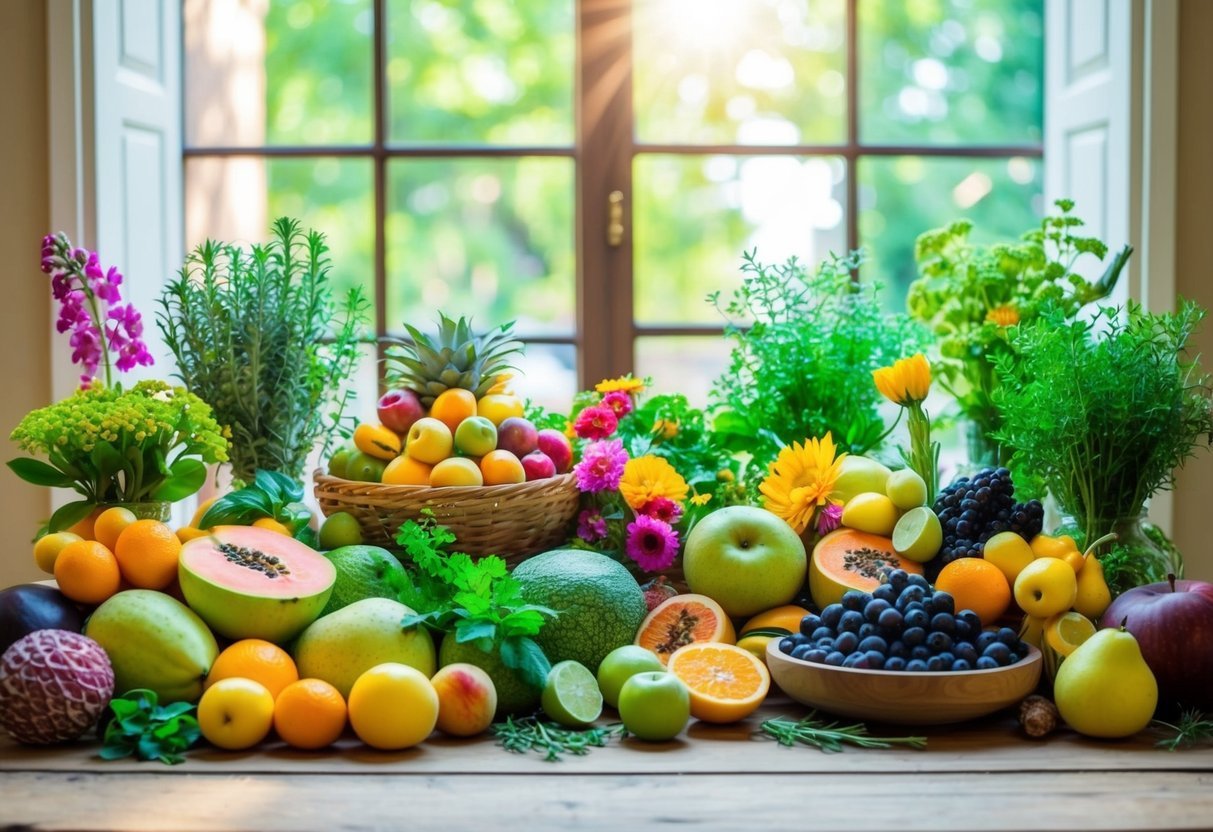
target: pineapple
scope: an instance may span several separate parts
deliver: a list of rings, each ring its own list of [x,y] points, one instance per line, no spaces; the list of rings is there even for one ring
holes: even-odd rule
[[[386,379],[390,387],[402,387],[413,391],[428,410],[437,396],[448,389],[461,388],[469,390],[479,399],[493,387],[501,373],[512,368],[508,357],[523,350],[523,344],[513,339],[513,321],[480,335],[473,334],[469,320],[461,317],[456,322],[441,312],[436,341],[409,324],[404,324],[413,342],[391,346],[386,352]]]

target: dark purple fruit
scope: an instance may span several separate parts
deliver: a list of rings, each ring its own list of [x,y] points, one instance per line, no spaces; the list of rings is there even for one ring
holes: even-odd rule
[[[32,632],[45,629],[65,630],[78,633],[83,630],[84,618],[77,606],[57,589],[39,584],[20,584],[0,591],[0,654],[19,639]]]

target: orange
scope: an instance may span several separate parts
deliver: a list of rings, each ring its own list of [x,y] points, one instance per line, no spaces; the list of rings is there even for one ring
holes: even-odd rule
[[[251,525],[255,527],[266,529],[289,537],[293,536],[290,528],[276,519],[271,517],[261,517],[254,521]]]
[[[191,526],[184,526],[176,530],[176,536],[183,544],[193,539],[206,536],[211,532],[208,530],[202,529]]]
[[[111,550],[115,552],[116,543],[121,532],[138,519],[135,514],[125,507],[115,506],[103,511],[96,519],[94,523],[94,539]]]
[[[55,560],[53,574],[61,592],[70,599],[81,603],[93,605],[101,603],[119,591],[122,577],[117,559],[109,549],[101,544],[90,540],[82,540],[65,545]]]
[[[275,699],[289,685],[299,680],[298,670],[290,654],[276,645],[260,639],[244,639],[235,642],[222,651],[213,663],[204,686],[209,687],[220,680],[228,678],[244,678],[253,680],[264,686]]]
[[[95,540],[94,529],[95,521],[105,509],[98,506],[86,517],[65,530],[77,535],[86,540]]]
[[[690,694],[690,707],[691,715],[704,722],[723,723],[736,722],[752,714],[762,703],[770,688],[770,675],[765,664],[747,649],[729,644],[704,642],[689,644],[675,651],[669,658],[667,668],[686,685]]]
[[[309,750],[324,748],[337,740],[344,730],[347,718],[347,706],[339,691],[329,683],[319,679],[311,678],[296,681],[286,686],[277,696],[274,708],[274,728],[281,739],[294,748]]]
[[[166,588],[177,576],[178,562],[182,544],[174,531],[164,522],[148,519],[134,521],[119,535],[114,552],[121,569],[122,575],[131,585],[138,588],[158,590]]]
[[[435,398],[430,410],[429,416],[443,422],[453,433],[463,420],[477,414],[477,401],[473,392],[462,388],[452,388],[445,391]]]
[[[481,460],[480,465],[485,485],[493,485],[517,483],[522,483],[526,481],[525,471],[519,459],[508,450],[498,449],[489,452]]]
[[[34,559],[39,568],[45,573],[54,574],[54,564],[60,552],[70,543],[81,541],[83,538],[71,532],[58,532],[44,535],[36,540],[34,547]]]
[[[977,614],[984,626],[994,623],[1005,613],[1011,602],[1011,588],[1003,571],[995,565],[980,558],[967,557],[955,560],[944,567],[935,582],[935,588],[953,595],[956,610],[970,609]]]

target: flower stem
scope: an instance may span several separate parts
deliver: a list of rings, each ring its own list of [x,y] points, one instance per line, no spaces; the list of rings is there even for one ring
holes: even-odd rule
[[[910,448],[907,461],[910,467],[922,477],[927,487],[927,505],[933,505],[938,486],[938,464],[939,444],[931,442],[929,415],[923,410],[921,401],[910,401],[906,406],[910,439]]]

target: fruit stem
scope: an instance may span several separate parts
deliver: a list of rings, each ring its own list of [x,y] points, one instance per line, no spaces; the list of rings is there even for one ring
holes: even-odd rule
[[[1084,559],[1103,543],[1117,540],[1119,535],[1115,532],[1109,532],[1096,540],[1087,547],[1083,555]]]
[[[1176,589],[1176,575],[1173,573],[1168,573],[1167,578],[1168,582],[1170,586],[1170,591],[1175,593]]]
[[[1122,620],[1119,629],[1123,632],[1127,631],[1127,614]]]

